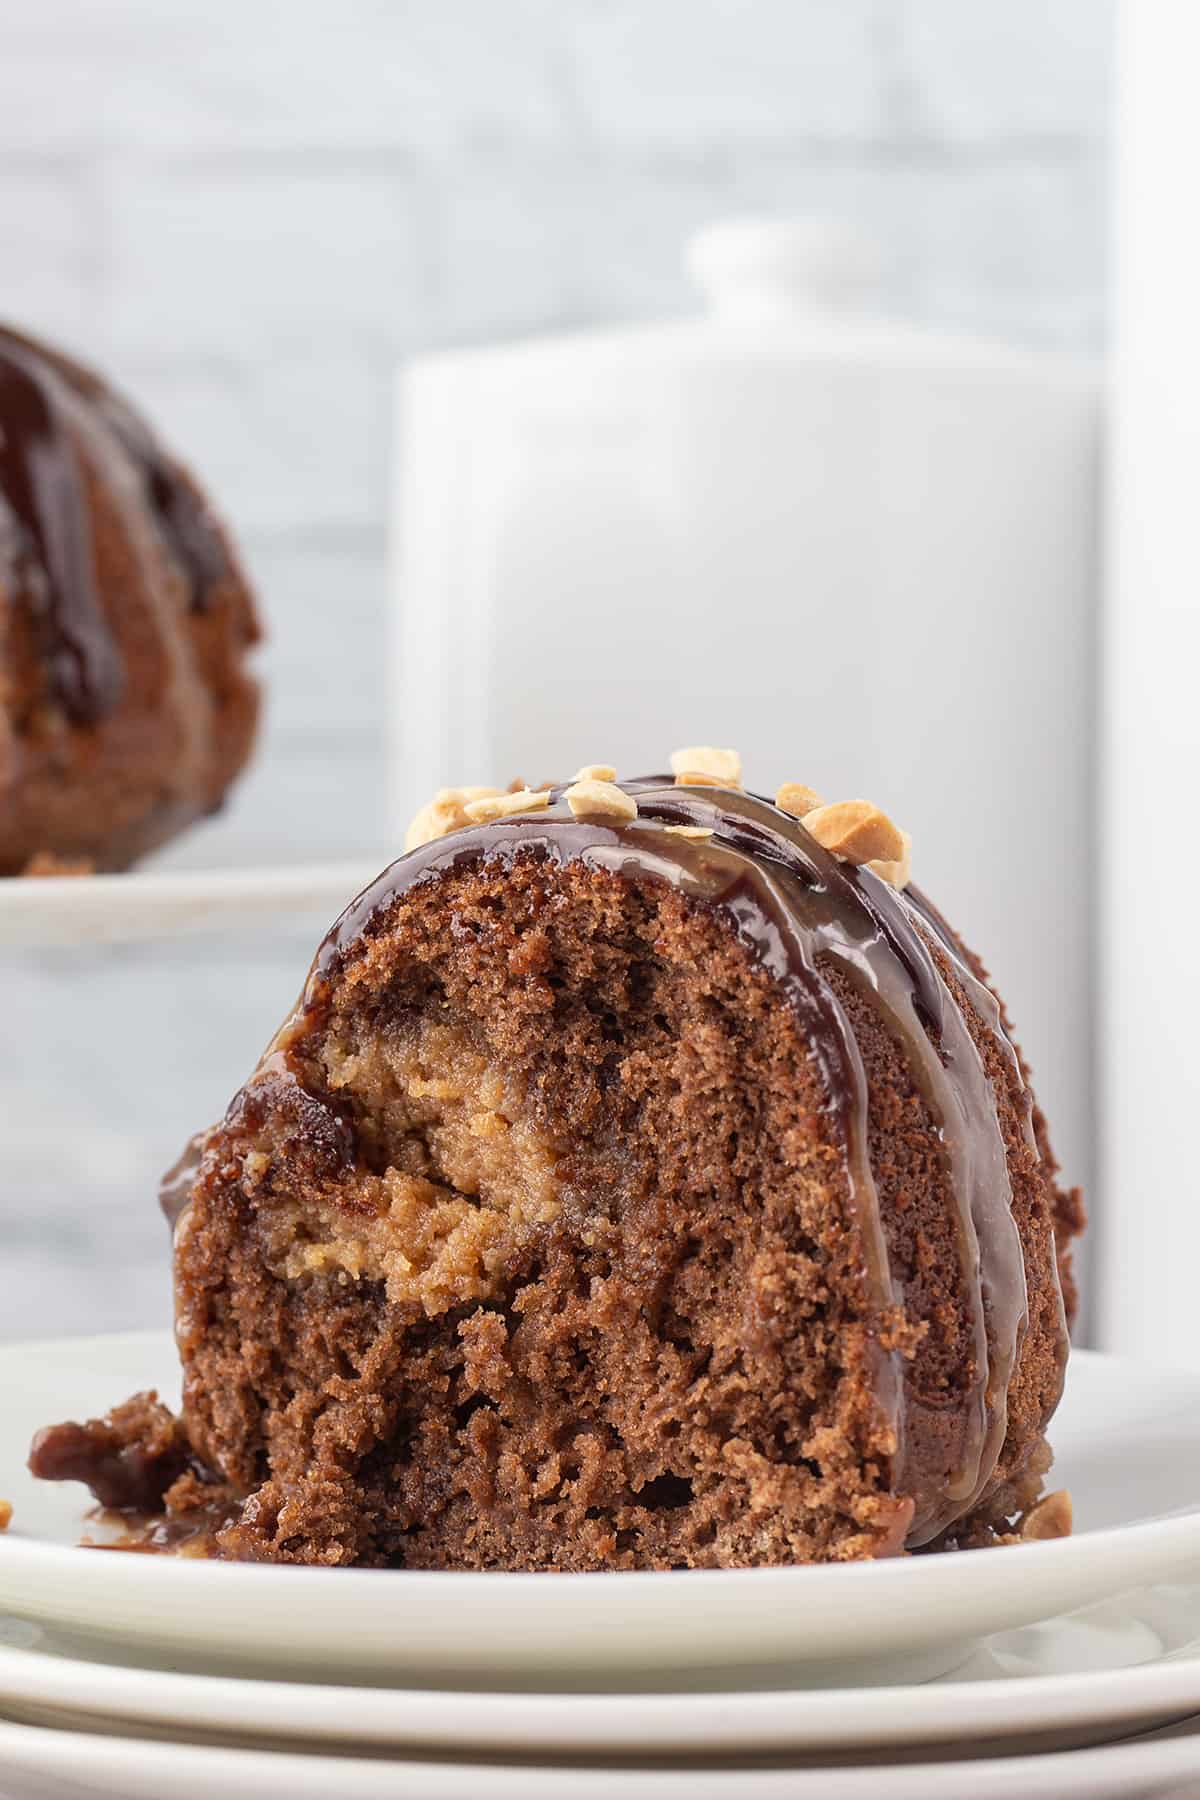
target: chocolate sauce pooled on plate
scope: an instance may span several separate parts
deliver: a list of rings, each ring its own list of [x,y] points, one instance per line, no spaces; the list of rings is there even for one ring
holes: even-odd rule
[[[319,948],[299,1009],[274,1041],[260,1078],[302,1080],[290,1051],[321,1018],[329,979],[360,937],[381,924],[394,901],[416,884],[482,859],[505,862],[527,853],[669,883],[695,901],[722,909],[754,958],[777,980],[801,1019],[843,1150],[847,1180],[863,1243],[865,1284],[875,1321],[874,1376],[878,1402],[895,1435],[899,1490],[915,1500],[909,1547],[929,1543],[977,1504],[994,1476],[1007,1431],[1007,1390],[1021,1352],[1028,1321],[1024,1261],[995,1096],[980,1054],[930,947],[943,951],[1008,1065],[1018,1098],[1027,1091],[993,997],[968,967],[964,951],[925,902],[831,856],[793,818],[758,796],[724,789],[677,787],[664,776],[622,784],[638,800],[639,816],[628,824],[575,820],[556,788],[547,810],[456,832],[423,846],[390,867],[346,909]],[[824,970],[833,965],[884,1017],[938,1128],[956,1220],[971,1339],[970,1378],[956,1398],[958,1439],[947,1467],[949,1410],[942,1396],[924,1421],[922,1396],[906,1386],[904,1357],[888,1343],[905,1299],[894,1280],[869,1157],[867,1080],[851,1024]],[[707,827],[713,836],[694,840],[665,830],[667,824]]]
[[[0,554],[10,566],[17,600],[26,605],[47,647],[53,695],[71,720],[80,725],[92,725],[117,705],[124,689],[124,668],[97,591],[83,473],[67,430],[60,419],[52,382],[36,355],[6,333],[0,332]],[[5,510],[11,519],[11,534],[3,532]]]
[[[221,1497],[206,1505],[194,1508],[184,1516],[175,1516],[159,1511],[144,1514],[98,1507],[88,1514],[110,1534],[102,1538],[85,1535],[80,1541],[80,1548],[127,1553],[212,1558],[218,1558],[217,1537],[221,1531],[238,1520],[242,1507],[241,1500]]]
[[[38,1479],[83,1482],[99,1502],[90,1516],[105,1529],[105,1537],[84,1536],[82,1547],[140,1553],[214,1555],[216,1535],[241,1511],[241,1501],[193,1456],[182,1423],[149,1392],[135,1396],[105,1417],[81,1422],[70,1421],[43,1428],[34,1438],[27,1463]],[[187,1473],[199,1484],[200,1495],[181,1516],[163,1510],[167,1490]]]

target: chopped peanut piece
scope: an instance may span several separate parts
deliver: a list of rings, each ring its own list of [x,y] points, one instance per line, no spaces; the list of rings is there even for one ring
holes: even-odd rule
[[[524,789],[515,792],[499,795],[484,796],[466,803],[464,810],[470,823],[478,824],[487,823],[528,812],[546,809],[549,802],[550,789],[534,790]]]
[[[0,1500],[0,1532],[7,1530],[13,1515],[13,1508],[11,1502],[4,1500]]]
[[[470,821],[466,811],[467,805],[485,797],[497,796],[501,790],[491,787],[473,786],[456,788],[442,788],[417,814],[409,825],[405,840],[405,850],[410,851],[465,827]]]
[[[578,781],[566,790],[565,799],[575,818],[629,820],[636,818],[638,810],[636,800],[610,781],[597,779],[586,779]]]
[[[613,766],[601,764],[590,764],[582,767],[577,771],[573,779],[576,783],[587,781],[614,782],[616,777],[616,770]]]
[[[700,745],[671,752],[670,765],[677,784],[740,788],[742,784],[742,768],[740,755],[736,751]]]
[[[907,832],[901,832],[904,845],[903,854],[898,859],[871,859],[864,865],[882,880],[900,891],[911,881],[911,837]]]
[[[901,861],[905,854],[904,834],[878,807],[866,800],[853,800],[820,806],[806,814],[802,821],[805,828],[822,846],[840,859],[856,864],[862,864],[877,860],[885,862]]]
[[[712,828],[687,825],[667,825],[664,829],[669,833],[689,839],[704,840],[711,838],[713,834]]]
[[[1069,1490],[1063,1489],[1047,1495],[1030,1508],[1021,1521],[1018,1534],[1021,1541],[1042,1541],[1070,1536],[1073,1525],[1073,1509]]]
[[[823,805],[820,795],[810,788],[802,784],[791,782],[786,782],[780,786],[775,796],[775,805],[781,810],[799,819]]]

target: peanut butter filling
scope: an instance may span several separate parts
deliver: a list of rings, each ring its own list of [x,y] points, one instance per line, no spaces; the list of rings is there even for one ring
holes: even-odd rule
[[[274,1212],[272,1237],[283,1246],[280,1270],[290,1280],[338,1271],[345,1280],[383,1282],[390,1302],[415,1304],[432,1318],[459,1304],[488,1298],[522,1238],[557,1217],[561,1204],[557,1148],[531,1120],[522,1086],[490,1063],[463,1031],[446,1024],[423,1021],[403,1033],[366,1035],[360,1044],[330,1040],[324,1055],[330,1090],[351,1094],[380,1121],[380,1148],[387,1162],[381,1174],[357,1178],[353,1214],[329,1196]]]

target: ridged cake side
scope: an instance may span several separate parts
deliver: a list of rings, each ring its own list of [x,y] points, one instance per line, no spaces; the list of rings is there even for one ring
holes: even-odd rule
[[[217,805],[251,752],[259,695],[245,662],[259,631],[249,587],[224,531],[195,483],[126,403],[94,375],[56,352],[0,327],[0,875],[65,864],[108,869],[126,865]]]

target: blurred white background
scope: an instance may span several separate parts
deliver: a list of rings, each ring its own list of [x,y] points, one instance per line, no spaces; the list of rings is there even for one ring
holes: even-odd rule
[[[35,9],[6,9],[0,72],[0,315],[79,351],[122,381],[206,479],[233,522],[260,587],[272,641],[262,660],[270,707],[260,758],[227,817],[169,854],[177,862],[368,854],[385,845],[384,695],[385,533],[392,376],[398,359],[427,348],[691,308],[679,261],[683,239],[710,218],[745,212],[838,214],[866,226],[884,250],[886,305],[911,319],[984,331],[1022,344],[1095,353],[1106,347],[1107,146],[1112,16],[1102,0],[564,0],[344,0],[344,4],[45,0]],[[296,990],[322,921],[282,937],[0,959],[0,1336],[159,1324],[167,1315],[166,1234],[153,1201],[156,1178],[189,1133],[223,1108]]]

